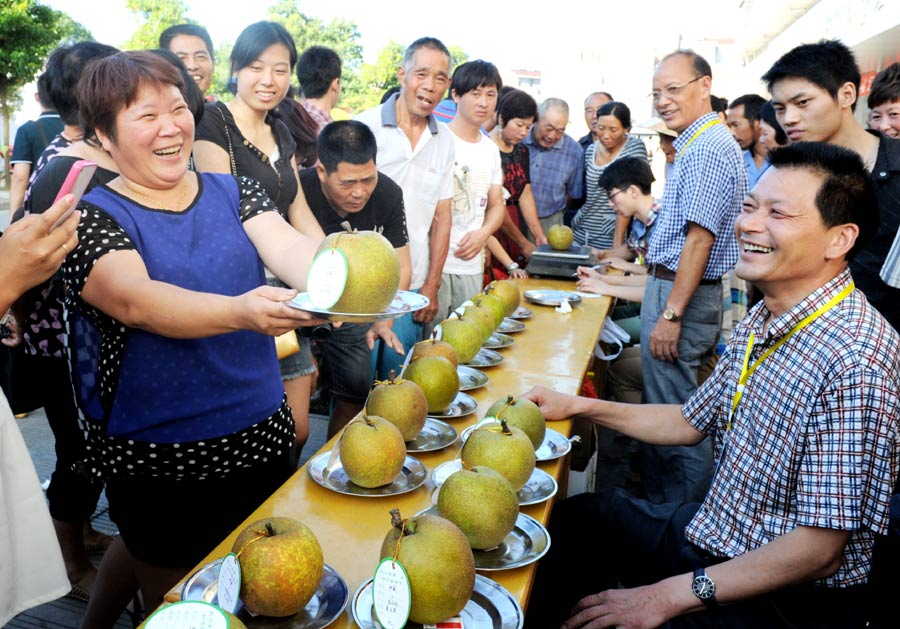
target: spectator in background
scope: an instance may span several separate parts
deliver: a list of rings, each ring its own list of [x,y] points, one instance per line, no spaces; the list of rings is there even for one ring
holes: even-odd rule
[[[340,56],[333,50],[323,46],[311,46],[303,52],[298,61],[296,69],[296,73],[302,92],[302,105],[317,125],[317,135],[327,123],[332,122],[331,111],[339,100],[341,92],[341,84],[342,66]]]
[[[891,138],[900,138],[900,61],[883,69],[877,74],[871,86],[867,101],[870,112],[868,120],[868,127],[878,131]]]
[[[159,47],[171,51],[181,60],[203,94],[206,95],[210,88],[215,66],[214,48],[209,33],[204,27],[194,24],[179,24],[168,27],[159,35]]]
[[[712,111],[716,113],[722,122],[726,124],[726,112],[728,108],[728,100],[722,97],[711,95],[710,100]]]
[[[760,143],[764,145],[768,152],[780,146],[787,144],[787,137],[777,119],[775,111],[772,105],[771,101],[767,101],[760,109]]]
[[[595,142],[600,138],[596,130],[597,118],[597,111],[604,105],[614,100],[612,96],[607,92],[593,92],[585,99],[584,106],[584,119],[589,131],[577,141],[585,152]]]
[[[578,143],[565,133],[569,122],[569,107],[565,100],[557,98],[546,98],[538,108],[538,118],[523,142],[529,151],[532,189],[540,223],[545,234],[553,225],[564,225],[567,208],[583,197],[584,169],[584,152]]]
[[[726,112],[726,125],[742,150],[748,177],[748,185],[752,188],[756,182],[769,165],[766,156],[768,149],[759,140],[761,132],[759,122],[759,110],[766,101],[760,96],[756,94],[745,94],[731,102]]]
[[[47,146],[63,129],[63,123],[53,106],[48,94],[46,72],[38,77],[35,97],[41,108],[41,115],[35,120],[26,122],[17,130],[10,162],[12,169],[10,185],[9,205],[10,219],[23,204],[29,180],[42,153]]]
[[[294,156],[299,169],[301,170],[315,165],[317,157],[316,144],[317,137],[321,129],[316,121],[305,108],[296,98],[296,89],[290,85],[287,94],[275,110],[277,117],[288,129],[296,145]]]

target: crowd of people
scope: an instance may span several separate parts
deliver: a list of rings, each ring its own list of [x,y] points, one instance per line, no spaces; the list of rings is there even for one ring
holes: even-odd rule
[[[161,34],[158,51],[122,51],[94,42],[69,43],[52,52],[38,81],[42,117],[19,132],[14,158],[13,223],[0,240],[1,302],[11,336],[4,339],[39,378],[31,407],[45,406],[56,443],[57,465],[44,501],[20,513],[2,510],[12,532],[51,538],[30,561],[48,566],[44,583],[0,580],[0,619],[66,592],[88,602],[83,628],[111,627],[138,590],[147,610],[294,471],[309,433],[309,411],[316,373],[323,373],[331,398],[328,435],[335,435],[362,409],[372,382],[399,368],[410,348],[491,279],[528,277],[524,268],[552,225],[571,225],[577,244],[590,247],[598,266],[578,269],[577,288],[619,300],[612,316],[630,331],[634,346],[609,367],[607,399],[566,396],[539,386],[527,393],[549,420],[579,418],[601,427],[600,455],[622,454],[629,471],[595,492],[558,501],[549,524],[553,547],[540,562],[525,621],[527,627],[865,626],[895,567],[897,514],[890,513],[900,462],[900,65],[879,72],[869,96],[868,130],[854,118],[860,75],[851,51],[838,40],[801,45],[781,57],[762,78],[772,98],[750,93],[729,102],[712,94],[712,68],[690,49],[667,54],[653,71],[652,95],[666,168],[663,196],[654,198],[647,144],[631,131],[631,109],[607,92],[593,92],[583,102],[589,133],[578,141],[568,135],[570,104],[504,86],[496,65],[479,59],[451,68],[451,54],[440,40],[426,36],[408,45],[397,73],[400,88],[351,119],[335,119],[341,88],[341,58],[321,45],[299,52],[285,27],[265,20],[244,28],[231,51],[228,101],[209,94],[215,59],[210,35],[199,25],[176,24]],[[330,324],[285,304],[306,287],[306,275],[320,241],[347,223],[358,230],[381,229],[400,259],[400,288],[427,296],[429,306],[397,319],[368,324]],[[61,227],[52,227],[75,200],[55,196],[73,163],[85,158],[99,165],[87,192]],[[104,488],[118,535],[105,538],[90,527],[90,517]],[[730,330],[731,289],[746,281],[746,316]],[[32,470],[20,469],[23,500],[41,493]],[[186,521],[207,523],[182,536],[158,535]],[[639,397],[620,396],[616,384],[627,380]],[[293,349],[279,356],[275,338],[291,338]],[[98,571],[88,558],[93,549],[105,553]],[[4,438],[3,449],[23,451],[21,442]],[[15,411],[21,391],[8,391]],[[575,579],[572,562],[587,562]]]

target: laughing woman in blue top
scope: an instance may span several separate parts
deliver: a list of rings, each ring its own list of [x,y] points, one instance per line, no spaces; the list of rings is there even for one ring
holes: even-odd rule
[[[80,242],[64,266],[70,316],[70,340],[76,396],[87,420],[89,472],[105,478],[111,517],[122,533],[104,557],[83,625],[93,629],[112,626],[137,587],[141,588],[147,609],[154,609],[168,590],[289,476],[294,425],[280,380],[273,336],[303,325],[322,323],[287,305],[297,290],[266,286],[264,265],[295,289],[303,289],[316,244],[287,225],[256,181],[224,174],[197,174],[187,169],[194,136],[194,120],[185,100],[185,80],[172,65],[149,52],[125,52],[94,63],[78,85],[82,118],[117,164],[120,176],[88,193],[81,204]]]

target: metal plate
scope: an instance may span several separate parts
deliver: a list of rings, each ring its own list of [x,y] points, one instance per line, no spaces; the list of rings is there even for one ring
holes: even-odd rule
[[[544,439],[540,446],[536,450],[535,454],[538,462],[553,460],[563,457],[571,451],[572,444],[569,439],[557,431],[547,428]]]
[[[396,319],[406,314],[422,309],[430,303],[428,298],[417,293],[409,291],[398,290],[392,302],[384,312],[367,314],[334,312],[330,310],[317,308],[311,301],[307,292],[302,292],[287,304],[293,307],[314,314],[319,318],[334,321],[361,323],[392,319]]]
[[[519,332],[525,330],[525,324],[513,318],[508,317],[503,320],[496,331],[505,334],[510,334]]]
[[[484,348],[491,349],[499,349],[507,347],[514,343],[514,339],[508,335],[498,332],[494,332],[483,345]]]
[[[459,391],[467,391],[479,388],[486,385],[489,381],[488,375],[478,369],[464,365],[458,365],[457,371],[460,381]]]
[[[349,589],[343,578],[328,564],[324,564],[323,574],[316,592],[303,610],[292,616],[284,618],[260,617],[251,617],[247,611],[239,611],[238,616],[249,627],[266,627],[290,629],[319,629],[327,626],[343,613],[349,601]],[[182,600],[191,601],[203,601],[213,604],[218,604],[217,595],[217,582],[221,558],[207,564],[191,575],[182,588]]]
[[[427,477],[428,470],[422,463],[413,457],[407,456],[400,472],[392,483],[378,487],[372,488],[361,487],[351,482],[343,469],[340,459],[336,458],[329,469],[328,465],[331,452],[327,451],[315,456],[308,462],[307,469],[310,477],[318,484],[329,489],[342,494],[366,497],[376,497],[397,495],[407,493],[416,489],[424,483]]]
[[[524,513],[519,513],[513,529],[499,545],[491,549],[484,550],[472,549],[476,570],[489,571],[511,569],[528,565],[538,560],[550,549],[550,536],[545,527],[538,521]],[[434,506],[418,514],[441,515],[438,507]]]
[[[533,316],[533,312],[530,309],[520,306],[511,314],[507,318],[515,320],[521,320],[530,318]]]
[[[475,411],[477,404],[476,400],[466,393],[459,391],[450,407],[439,413],[429,413],[429,417],[440,419],[451,419],[463,417]]]
[[[518,602],[506,589],[496,582],[476,573],[474,591],[469,601],[459,615],[462,619],[465,629],[522,629],[524,622],[524,614]],[[370,578],[360,586],[354,594],[350,608],[354,622],[362,629],[383,629],[373,615],[372,586],[372,579]],[[421,629],[422,625],[410,621],[406,625],[406,629]]]
[[[451,426],[445,422],[427,416],[424,426],[418,435],[412,440],[406,443],[408,452],[428,452],[442,449],[456,442],[458,435],[457,431]]]
[[[581,301],[581,297],[575,292],[550,289],[535,289],[533,290],[525,291],[524,296],[528,301],[541,305],[550,306],[559,306],[564,298],[571,304],[577,303]]]
[[[472,360],[464,364],[467,366],[481,368],[494,366],[503,361],[503,355],[491,349],[481,348]]]
[[[551,475],[539,468],[535,469],[525,484],[517,493],[520,506],[526,506],[540,503],[554,496],[558,490],[558,485],[556,481]],[[457,458],[443,463],[434,468],[431,474],[432,482],[436,488],[440,487],[453,472],[457,471],[462,468],[461,460]],[[436,504],[437,491],[432,496],[432,502]]]

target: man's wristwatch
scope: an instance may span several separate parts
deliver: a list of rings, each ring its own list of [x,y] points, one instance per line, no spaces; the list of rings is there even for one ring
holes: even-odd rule
[[[681,320],[681,316],[678,315],[671,307],[667,306],[663,312],[662,317],[666,320],[672,322],[677,322]]]
[[[719,607],[718,603],[715,596],[716,592],[716,587],[711,578],[706,575],[704,568],[697,568],[694,573],[691,589],[693,594],[705,605],[707,609],[715,609]]]
[[[515,262],[513,262],[507,266],[507,271],[510,272],[517,270],[521,268],[519,264]]]

